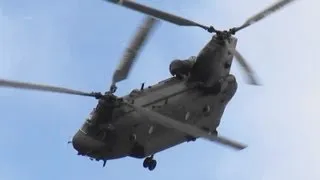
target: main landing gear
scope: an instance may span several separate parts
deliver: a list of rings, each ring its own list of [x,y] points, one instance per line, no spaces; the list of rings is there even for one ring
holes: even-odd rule
[[[151,171],[153,171],[155,168],[157,164],[157,161],[153,159],[153,154],[152,156],[145,158],[144,162],[143,163],[143,167],[146,168],[147,168]]]

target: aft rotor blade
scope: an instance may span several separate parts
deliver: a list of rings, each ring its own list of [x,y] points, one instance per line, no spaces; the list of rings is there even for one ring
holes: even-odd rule
[[[105,0],[103,1],[109,2],[120,5],[133,10],[152,16],[156,18],[162,19],[162,20],[170,22],[177,25],[184,26],[195,26],[200,27],[206,30],[208,30],[210,27],[203,25],[187,19],[171,14],[168,13],[154,8],[149,7],[145,5],[135,2],[131,0]]]
[[[31,90],[42,91],[59,93],[66,94],[76,95],[93,97],[97,97],[97,94],[95,93],[90,93],[74,90],[61,87],[52,86],[48,85],[44,85],[31,83],[23,82],[8,80],[0,79],[0,87],[5,87],[9,88],[22,89]]]
[[[113,75],[112,84],[118,83],[119,82],[127,78],[129,74],[132,67],[136,60],[136,58],[140,51],[150,35],[152,31],[155,27],[156,23],[159,21],[149,16],[147,16],[144,20],[142,25],[139,28],[130,45],[125,52],[124,55],[119,64]]]
[[[148,117],[149,120],[161,125],[165,126],[165,127],[174,129],[183,133],[196,137],[200,137],[206,139],[210,141],[217,142],[217,143],[231,147],[237,150],[241,150],[247,147],[247,146],[237,142],[228,139],[223,137],[219,137],[214,135],[209,134],[209,133],[202,130],[197,127],[193,126],[192,125],[180,122],[171,118],[145,108],[128,103],[126,103],[142,115]]]
[[[234,29],[235,31],[236,32],[249,26],[259,21],[273,13],[281,9],[287,5],[295,1],[296,0],[280,0],[259,13],[258,13],[252,17],[246,20],[244,24],[241,26]]]
[[[248,80],[248,84],[256,85],[260,85],[254,72],[250,65],[247,62],[244,58],[236,49],[232,48],[227,40],[225,40],[226,45],[231,52],[235,57],[236,59],[244,70],[245,70]]]
[[[237,50],[234,50],[234,55],[237,60],[241,66],[242,66],[246,73],[248,80],[248,84],[256,85],[260,85],[260,84],[257,79],[257,77],[256,77],[254,72],[250,66],[243,57]]]

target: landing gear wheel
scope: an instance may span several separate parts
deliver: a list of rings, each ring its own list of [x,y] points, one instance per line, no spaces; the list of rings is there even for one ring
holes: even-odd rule
[[[154,170],[157,164],[157,161],[155,160],[151,160],[148,167],[149,170],[152,171]]]
[[[144,160],[143,165],[144,168],[147,168],[151,171],[153,171],[155,168],[157,164],[157,161],[153,159],[153,156],[149,157],[148,157]]]
[[[152,160],[149,156],[147,159],[146,157],[144,161],[143,162],[143,166],[144,168],[148,168],[148,164],[149,165],[151,160]]]

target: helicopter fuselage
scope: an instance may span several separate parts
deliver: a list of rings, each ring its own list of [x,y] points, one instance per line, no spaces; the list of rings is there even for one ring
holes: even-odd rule
[[[182,143],[195,140],[200,137],[216,143],[241,150],[247,146],[217,134],[217,130],[226,106],[235,94],[237,89],[236,78],[230,73],[233,57],[237,59],[247,76],[248,83],[254,85],[260,85],[253,70],[242,55],[236,49],[237,39],[233,37],[237,32],[254,24],[295,1],[293,0],[280,0],[246,20],[242,25],[225,30],[217,30],[213,25],[209,26],[129,0],[104,0],[106,1],[145,14],[146,16],[124,54],[113,74],[109,91],[104,94],[97,92],[87,92],[56,86],[0,79],[0,86],[2,87],[58,93],[97,98],[99,102],[83,125],[74,136],[72,140],[73,147],[77,150],[79,155],[90,157],[90,159],[103,160],[104,167],[107,160],[130,156],[136,158],[144,158],[143,167],[153,171],[158,163],[153,158],[154,154]],[[151,34],[160,19],[180,26],[199,27],[214,35],[197,56],[193,56],[186,60],[175,60],[170,63],[169,71],[174,76],[149,87],[138,90],[134,90],[129,94],[123,97],[114,96],[118,83],[128,78],[133,65],[137,58],[139,53]]]
[[[189,78],[181,79],[174,77],[162,81],[157,84],[138,90],[134,90],[128,95],[111,101],[100,99],[98,105],[80,129],[74,136],[72,142],[79,155],[83,155],[88,156],[97,160],[104,160],[115,159],[129,156],[137,158],[143,158],[154,154],[184,142],[194,140],[197,138],[163,126],[154,123],[146,117],[141,115],[124,103],[121,103],[121,99],[152,110],[176,120],[185,123],[189,123],[209,132],[215,132],[220,123],[220,120],[228,103],[234,95],[237,89],[237,83],[235,77],[229,73],[233,57],[223,41],[219,40],[217,36],[213,36],[199,54],[194,65],[190,72]],[[229,42],[232,48],[236,47],[237,39],[231,36]]]

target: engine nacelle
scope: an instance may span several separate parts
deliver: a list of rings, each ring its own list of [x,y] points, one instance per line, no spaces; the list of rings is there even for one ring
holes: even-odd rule
[[[189,76],[189,72],[190,73],[193,66],[195,62],[196,57],[193,56],[186,60],[177,60],[179,59],[173,60],[170,64],[169,69],[172,76],[176,76],[178,78],[182,78],[186,76]]]

